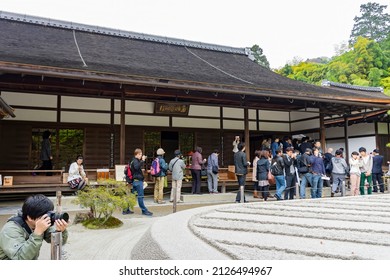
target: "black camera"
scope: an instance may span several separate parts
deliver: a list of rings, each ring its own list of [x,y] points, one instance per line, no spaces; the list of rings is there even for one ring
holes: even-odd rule
[[[55,222],[55,220],[62,219],[66,221],[67,223],[69,220],[69,214],[65,212],[63,213],[58,213],[54,211],[49,211],[47,214],[50,219],[51,222],[51,226],[53,226]]]

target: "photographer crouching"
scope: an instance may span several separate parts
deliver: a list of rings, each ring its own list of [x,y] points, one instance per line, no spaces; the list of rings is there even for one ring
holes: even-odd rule
[[[67,213],[57,214],[53,212],[54,206],[52,202],[44,195],[39,194],[28,197],[25,201],[22,207],[22,211],[7,221],[0,232],[0,260],[34,260],[38,259],[43,240],[50,244],[51,240],[51,234],[55,232],[62,232],[63,245],[67,242],[68,234],[67,229],[69,216]]]

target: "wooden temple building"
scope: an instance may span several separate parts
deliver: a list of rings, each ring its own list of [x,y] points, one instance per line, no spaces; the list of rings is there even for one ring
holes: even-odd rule
[[[378,147],[386,159],[390,161],[390,154],[384,146],[389,142],[389,123],[386,112],[390,107],[390,98],[375,88],[348,88],[332,83],[320,87],[285,78],[255,63],[249,49],[229,47],[137,33],[0,11],[0,98],[13,109],[13,117],[0,119],[0,169],[32,169],[39,161],[39,146],[41,133],[46,130],[53,131],[52,146],[56,168],[60,169],[72,162],[78,153],[83,153],[87,168],[112,167],[116,164],[125,163],[132,155],[135,148],[140,147],[150,158],[158,147],[164,147],[168,161],[173,155],[173,151],[179,147],[185,155],[197,146],[202,146],[205,157],[215,149],[219,149],[221,165],[226,166],[233,163],[232,143],[235,135],[241,135],[250,148],[250,159],[254,150],[260,147],[262,139],[277,136],[304,134],[320,140],[325,147],[345,147],[349,153],[364,145],[369,152]]]

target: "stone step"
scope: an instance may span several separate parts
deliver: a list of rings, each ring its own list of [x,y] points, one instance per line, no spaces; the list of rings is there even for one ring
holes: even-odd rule
[[[181,196],[181,200],[186,203],[189,202],[191,203],[196,202],[235,202],[236,194],[237,193],[219,193],[215,194],[203,194],[199,195],[197,194],[183,195]]]

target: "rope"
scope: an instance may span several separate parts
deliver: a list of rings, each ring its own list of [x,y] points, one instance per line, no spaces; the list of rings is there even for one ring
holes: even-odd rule
[[[83,58],[79,47],[78,44],[76,37],[76,34],[74,29],[73,32],[74,41],[78,51],[78,53],[83,63],[83,67],[88,67]]]
[[[238,80],[249,84],[254,85],[254,83],[247,81],[238,77],[223,70],[207,61],[191,51],[186,47],[184,48],[191,54],[197,58],[204,62],[210,66],[226,75],[227,75],[233,78]]]

